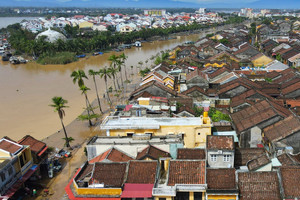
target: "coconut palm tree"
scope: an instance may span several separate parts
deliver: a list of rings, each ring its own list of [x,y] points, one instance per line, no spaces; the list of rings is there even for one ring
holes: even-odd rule
[[[89,125],[91,126],[93,125],[91,121],[90,115],[90,111],[94,112],[93,111],[87,95],[87,91],[91,89],[89,88],[84,85],[80,87],[80,89],[82,92],[83,95],[84,93],[86,104],[86,108],[88,117]]]
[[[93,77],[93,79],[95,87],[97,98],[100,111],[101,114],[103,114],[103,111],[102,110],[99,96],[96,82],[95,77],[95,76],[99,74],[99,72],[97,71],[95,71],[91,69],[87,72],[89,72],[89,75]]]
[[[123,52],[119,57],[119,58],[124,66],[125,68],[124,67],[125,71],[125,75],[127,81],[128,80],[126,67],[125,62],[127,60],[128,56],[126,56]]]
[[[88,78],[83,70],[76,70],[78,71],[73,71],[71,75],[71,76],[73,79],[73,81],[74,85],[77,81],[79,88],[83,86],[84,84],[84,80],[83,80],[84,78],[88,79]]]
[[[63,128],[66,140],[66,147],[70,147],[69,140],[69,136],[68,138],[67,133],[63,122],[63,118],[65,115],[64,107],[65,108],[69,107],[64,104],[66,104],[69,102],[61,97],[58,97],[56,96],[52,98],[52,103],[54,103],[49,105],[49,106],[54,107],[54,111],[57,111]]]
[[[109,97],[108,90],[107,79],[110,78],[111,78],[110,73],[106,66],[104,67],[106,68],[100,69],[98,73],[99,73],[100,78],[104,78],[106,89],[107,96],[110,103],[111,103],[111,101]]]
[[[117,90],[116,86],[116,82],[115,84],[116,80],[116,75],[118,71],[117,68],[112,67],[114,66],[111,66],[107,69],[109,73],[111,76],[112,76],[115,90]]]
[[[110,62],[110,67],[117,68],[118,65],[120,64],[119,57],[115,55],[111,55],[108,59],[111,63]],[[117,81],[118,89],[120,89],[119,83],[118,82],[118,78]],[[115,75],[116,77],[116,74]],[[121,76],[122,78],[122,75]]]

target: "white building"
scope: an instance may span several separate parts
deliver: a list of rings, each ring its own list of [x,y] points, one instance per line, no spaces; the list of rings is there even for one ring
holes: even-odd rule
[[[206,12],[206,8],[199,8],[199,14],[205,14]]]

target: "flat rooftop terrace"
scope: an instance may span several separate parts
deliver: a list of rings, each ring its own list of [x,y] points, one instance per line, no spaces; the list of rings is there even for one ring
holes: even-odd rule
[[[162,126],[193,126],[193,125],[197,126],[202,125],[202,121],[200,117],[175,118],[152,118],[140,117],[124,118],[108,116],[102,123],[99,128],[103,130],[110,129],[159,129],[161,125]]]

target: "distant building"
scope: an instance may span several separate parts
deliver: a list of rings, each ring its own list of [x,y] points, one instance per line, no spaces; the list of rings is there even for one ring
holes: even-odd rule
[[[206,12],[206,8],[199,8],[199,14],[205,14]]]
[[[248,8],[242,8],[239,14],[239,16],[251,18],[253,17],[253,12],[252,14],[253,10],[254,9]]]
[[[36,40],[37,39],[44,36],[45,37],[45,41],[49,42],[54,43],[59,39],[60,39],[64,41],[66,40],[66,37],[62,34],[56,31],[49,29],[48,30],[41,33],[36,36]]]
[[[166,10],[144,10],[144,15],[151,15],[149,16],[153,15],[160,16],[166,15]]]

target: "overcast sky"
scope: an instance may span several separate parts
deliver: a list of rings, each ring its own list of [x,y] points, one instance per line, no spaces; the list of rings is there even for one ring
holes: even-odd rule
[[[53,6],[58,7],[135,7],[144,8],[157,7],[155,8],[164,7],[166,8],[171,7],[182,7],[197,8],[201,7],[214,8],[240,8],[244,7],[259,8],[272,8],[285,9],[289,8],[294,9],[300,9],[300,0],[0,0],[0,6],[29,6],[44,7],[48,6],[53,7]]]

